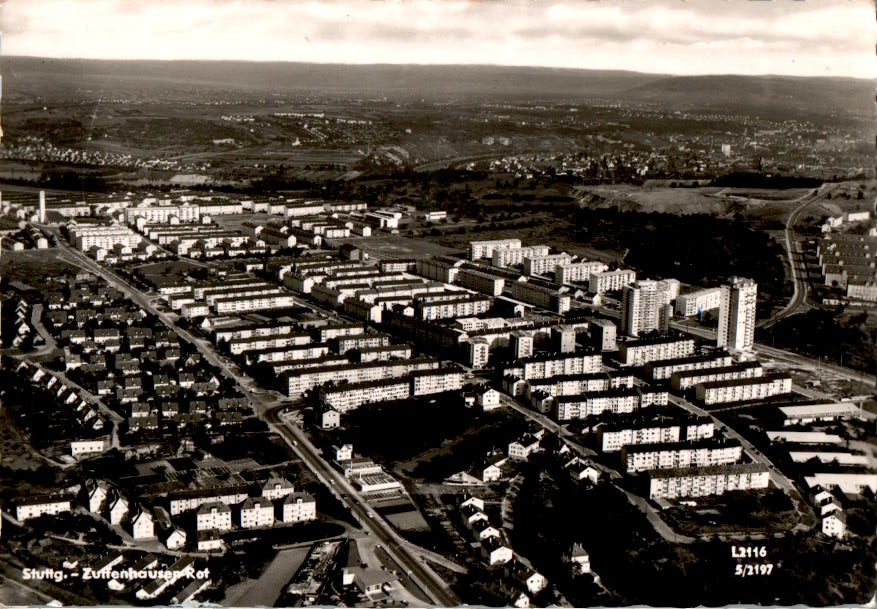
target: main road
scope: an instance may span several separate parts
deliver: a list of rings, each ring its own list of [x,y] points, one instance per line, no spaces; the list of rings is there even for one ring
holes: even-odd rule
[[[409,543],[400,536],[382,517],[375,513],[359,493],[340,472],[328,464],[300,427],[284,420],[280,413],[284,410],[285,406],[278,406],[265,411],[264,416],[270,427],[287,441],[292,449],[325,486],[331,490],[350,510],[363,527],[381,543],[394,560],[404,568],[411,579],[429,596],[431,601],[440,606],[459,606],[460,600],[451,590],[449,586],[425,564],[414,557],[409,549]]]
[[[802,203],[793,210],[786,222],[784,231],[788,258],[793,286],[793,296],[783,309],[770,318],[759,323],[759,327],[768,327],[793,313],[805,302],[809,290],[806,264],[806,260],[798,249],[798,243],[794,238],[794,232],[795,226],[803,213],[809,205],[822,196],[822,189],[828,186],[824,185],[817,190],[798,199]]]

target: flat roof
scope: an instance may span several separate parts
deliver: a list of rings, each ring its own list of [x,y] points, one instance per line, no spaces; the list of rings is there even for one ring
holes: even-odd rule
[[[792,418],[814,416],[845,416],[854,415],[860,412],[859,407],[850,402],[841,402],[839,403],[827,403],[810,405],[792,406],[783,406],[778,408],[782,414],[788,418]]]

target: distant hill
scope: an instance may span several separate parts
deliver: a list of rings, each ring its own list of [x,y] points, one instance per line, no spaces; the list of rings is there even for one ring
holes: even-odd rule
[[[682,77],[619,71],[487,66],[361,65],[217,61],[117,61],[20,57],[1,57],[0,64],[6,94],[13,98],[16,92],[60,97],[81,95],[82,91],[102,91],[109,98],[114,90],[167,97],[186,97],[195,89],[224,90],[233,94],[245,93],[259,95],[299,93],[351,95],[375,98],[473,101],[580,100],[591,98],[654,104],[672,109],[720,109],[759,113],[766,117],[788,118],[813,114],[873,117],[873,82],[853,79],[740,76],[727,75]]]
[[[622,98],[673,105],[681,109],[694,108],[698,109],[721,108],[726,110],[755,111],[765,116],[775,116],[779,118],[790,118],[788,112],[807,114],[839,115],[850,114],[866,117],[874,116],[874,83],[870,81],[847,78],[718,75],[708,76],[666,77],[620,92]]]

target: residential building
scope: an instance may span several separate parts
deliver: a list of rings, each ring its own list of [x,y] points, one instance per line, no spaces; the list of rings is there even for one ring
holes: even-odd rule
[[[840,511],[833,511],[822,518],[822,531],[825,535],[842,539],[846,534],[846,517],[844,513]]]
[[[707,288],[685,294],[681,294],[676,298],[675,305],[676,314],[685,317],[699,316],[703,313],[710,311],[714,311],[720,308],[722,300],[722,288]]]
[[[525,274],[529,276],[553,274],[558,266],[564,264],[568,264],[572,261],[572,257],[566,253],[558,253],[560,254],[542,255],[535,255],[523,258],[523,269]]]
[[[172,527],[165,532],[161,537],[162,542],[164,543],[168,550],[179,550],[186,546],[187,538],[186,533],[182,528],[176,527]]]
[[[742,447],[739,442],[731,441],[719,443],[709,439],[692,443],[682,442],[662,443],[634,446],[626,446],[622,449],[621,460],[628,473],[632,473],[657,469],[674,469],[696,467],[703,467],[736,463],[742,459]]]
[[[488,537],[481,544],[482,551],[486,558],[488,564],[491,566],[507,563],[513,559],[513,551],[500,538],[494,537]]]
[[[217,531],[230,530],[232,527],[232,515],[230,507],[223,503],[217,502],[203,504],[198,510],[196,514],[196,530],[200,531],[209,530],[219,530]]]
[[[779,374],[770,374],[759,377],[734,379],[730,380],[701,383],[695,386],[696,399],[706,405],[762,400],[771,397],[790,394],[792,390],[792,380],[789,375]]]
[[[615,351],[617,348],[616,338],[617,334],[617,327],[612,321],[603,319],[595,319],[589,323],[588,331],[592,344],[602,351]]]
[[[612,271],[605,271],[592,274],[589,278],[589,292],[596,294],[602,294],[606,292],[622,290],[625,287],[633,283],[636,279],[636,273],[632,270],[619,269]]]
[[[725,492],[762,489],[767,488],[769,483],[769,471],[765,465],[757,463],[734,464],[678,469],[652,470],[648,472],[650,499],[673,499],[687,497],[695,497],[724,494]]]
[[[557,265],[554,270],[554,283],[558,285],[565,285],[581,283],[588,283],[591,276],[608,270],[608,266],[602,262],[596,261],[581,261],[576,263],[570,262],[562,263]]]
[[[549,246],[545,245],[537,245],[535,246],[499,248],[494,250],[489,257],[491,261],[492,266],[502,268],[510,266],[521,265],[526,258],[537,256],[547,256],[550,250]]]
[[[667,332],[672,314],[670,289],[666,282],[651,280],[638,280],[623,288],[621,315],[621,330],[624,335],[636,337],[643,333],[657,331],[663,333]]]
[[[154,528],[154,523],[153,518],[149,511],[142,509],[132,518],[131,525],[132,536],[135,540],[142,539],[147,539],[155,537]]]
[[[265,482],[262,487],[262,497],[271,500],[276,500],[286,496],[294,492],[294,485],[284,478],[272,477]]]
[[[571,551],[570,558],[574,575],[579,575],[591,573],[591,569],[589,555],[580,543],[575,543]]]
[[[197,550],[202,552],[219,551],[225,546],[218,531],[213,529],[209,529],[207,530],[199,530],[197,533]]]
[[[264,496],[261,498],[255,498],[249,497],[240,505],[240,526],[243,528],[250,528],[269,527],[273,525],[274,521],[274,506],[270,498]]]
[[[54,515],[64,512],[70,512],[72,508],[72,497],[64,494],[50,494],[48,495],[39,495],[26,498],[22,498],[15,501],[15,515],[16,519],[23,522],[28,519],[38,517],[45,514]]]
[[[476,260],[484,258],[492,258],[493,252],[498,249],[521,248],[521,243],[520,239],[502,239],[498,240],[472,241],[469,245],[469,260]]]
[[[691,356],[695,349],[694,339],[690,338],[666,336],[651,337],[625,340],[618,343],[618,361],[625,366],[643,366],[652,361],[659,360],[676,359]]]
[[[747,351],[751,349],[754,342],[754,335],[756,319],[757,284],[754,280],[737,277],[733,277],[730,285],[721,286],[722,296],[717,337],[717,346],[732,349],[738,351]]]
[[[483,411],[489,411],[501,407],[501,394],[497,390],[487,387],[489,388],[481,388],[477,393],[476,402],[478,406],[482,408]]]
[[[763,377],[764,369],[758,361],[744,361],[726,366],[708,368],[697,370],[687,370],[674,372],[671,377],[671,387],[677,391],[685,391],[699,384],[720,381]]]
[[[336,429],[340,427],[340,423],[341,415],[339,411],[330,408],[322,412],[320,416],[320,427],[325,430]]]
[[[312,521],[316,519],[316,501],[313,496],[305,492],[298,492],[285,496],[281,504],[281,519],[283,523]]]

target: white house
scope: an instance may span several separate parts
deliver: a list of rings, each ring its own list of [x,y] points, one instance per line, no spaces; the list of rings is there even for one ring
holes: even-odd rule
[[[271,478],[262,486],[262,496],[271,500],[276,500],[286,496],[294,492],[294,485],[284,478]]]
[[[305,492],[299,492],[285,496],[281,505],[282,521],[286,523],[310,521],[316,519],[316,501],[314,497]]]
[[[822,531],[825,535],[839,538],[839,539],[844,537],[846,532],[846,517],[844,513],[840,511],[835,511],[822,518]]]
[[[536,594],[544,589],[548,583],[547,579],[539,573],[533,570],[529,570],[525,579],[524,582],[531,594]]]
[[[98,513],[107,497],[107,490],[104,484],[100,482],[94,482],[89,490],[87,490],[87,505],[90,512],[94,513]]]
[[[123,496],[119,495],[111,502],[109,510],[110,520],[110,524],[117,525],[121,523],[127,515],[129,510],[128,501]]]
[[[274,507],[270,500],[265,498],[259,499],[255,499],[248,497],[241,506],[240,511],[240,523],[242,528],[271,527],[274,522]]]
[[[328,409],[321,414],[321,429],[337,429],[340,425],[341,413],[333,409]]]
[[[340,463],[344,461],[350,461],[353,457],[353,444],[345,444],[339,448],[336,448],[335,460]]]
[[[491,388],[487,388],[479,391],[476,397],[476,404],[481,407],[483,411],[489,411],[501,407],[500,394],[497,390]]]
[[[530,606],[530,600],[528,596],[525,592],[521,592],[514,600],[512,604],[515,607],[519,609],[528,609]]]
[[[483,499],[474,496],[470,496],[465,500],[461,503],[460,508],[465,508],[470,505],[482,511],[484,510],[484,503]]]
[[[146,539],[154,537],[154,524],[152,516],[147,510],[141,509],[138,514],[134,516],[131,523],[132,537],[135,539]]]
[[[223,543],[218,532],[215,530],[204,530],[198,531],[197,538],[197,549],[200,551],[218,551],[223,549]]]
[[[472,525],[472,529],[476,537],[480,542],[490,537],[501,537],[501,531],[492,526],[486,519],[477,519]]]
[[[196,516],[196,531],[215,530],[229,530],[232,528],[231,515],[231,509],[226,505],[220,502],[204,503],[198,510]]]
[[[182,548],[186,545],[187,536],[184,530],[178,527],[174,527],[167,532],[163,537],[163,541],[168,550],[178,550]]]
[[[79,457],[87,455],[103,453],[105,449],[105,443],[103,439],[98,440],[89,440],[71,441],[71,455],[74,457]]]
[[[16,518],[21,521],[47,514],[54,515],[71,510],[71,499],[63,495],[44,495],[16,501]]]
[[[570,558],[574,575],[586,574],[591,572],[591,568],[589,554],[586,552],[581,544],[576,543],[573,546]]]
[[[513,559],[513,552],[508,546],[504,545],[500,538],[493,537],[489,537],[482,542],[482,550],[487,560],[488,564],[492,566],[507,563]]]

